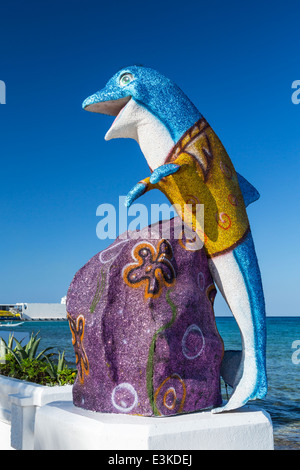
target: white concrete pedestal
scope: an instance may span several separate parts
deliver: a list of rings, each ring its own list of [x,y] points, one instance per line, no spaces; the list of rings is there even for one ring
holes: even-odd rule
[[[3,450],[14,450],[12,446],[11,445],[11,427],[10,423],[4,422],[0,420],[0,451]]]
[[[236,411],[213,415],[210,411],[177,416],[150,418],[137,416],[105,414],[88,411],[75,407],[72,402],[53,402],[38,409],[36,415],[34,438],[34,449],[39,450],[224,450],[273,450],[273,431],[271,419],[265,411],[256,407],[246,406]]]
[[[12,448],[20,450],[33,450],[34,438],[35,417],[37,409],[51,402],[66,400],[68,403],[72,398],[72,385],[56,386],[45,386],[0,375],[0,441],[4,442],[8,435]]]

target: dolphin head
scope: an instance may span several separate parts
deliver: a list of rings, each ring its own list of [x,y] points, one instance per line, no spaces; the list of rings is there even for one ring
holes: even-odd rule
[[[109,80],[104,88],[87,98],[83,103],[83,108],[89,111],[116,116],[115,121],[106,135],[106,140],[117,137],[132,137],[137,139],[135,135],[137,127],[145,120],[145,113],[150,115],[163,126],[175,144],[180,138],[201,116],[198,110],[189,99],[174,82],[153,69],[134,65],[122,69]]]

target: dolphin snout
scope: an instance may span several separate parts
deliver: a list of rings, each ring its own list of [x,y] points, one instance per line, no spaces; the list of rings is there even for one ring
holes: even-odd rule
[[[102,101],[100,92],[98,92],[94,94],[85,99],[82,104],[82,108],[84,109],[89,106],[99,102]]]
[[[124,90],[114,87],[105,87],[105,88],[93,94],[83,101],[82,108],[88,111],[115,116],[117,116],[121,110],[128,102],[131,98],[131,96],[125,94]]]

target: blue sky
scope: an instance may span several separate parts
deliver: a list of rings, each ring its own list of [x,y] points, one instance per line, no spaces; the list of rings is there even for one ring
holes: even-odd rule
[[[117,204],[119,195],[125,195],[135,183],[150,174],[146,163],[136,142],[128,140],[104,141],[104,136],[112,121],[111,117],[84,112],[81,108],[82,101],[103,86],[116,71],[126,65],[141,64],[155,68],[175,81],[193,101],[221,138],[237,170],[261,191],[261,199],[249,207],[249,215],[263,277],[268,315],[299,315],[299,302],[293,292],[298,292],[299,272],[299,239],[300,219],[299,208],[300,106],[292,103],[292,81],[300,80],[299,57],[300,46],[299,25],[300,4],[296,1],[277,2],[197,1],[157,1],[103,2],[91,0],[11,1],[0,5],[0,79],[5,81],[7,89],[7,105],[0,105],[0,149],[2,190],[0,194],[0,245],[1,249],[0,302],[57,302],[65,294],[76,270],[111,242],[99,240],[96,235],[96,208],[103,203]],[[160,193],[153,191],[142,198],[145,203],[166,201]],[[226,311],[222,300],[217,301],[217,315]]]

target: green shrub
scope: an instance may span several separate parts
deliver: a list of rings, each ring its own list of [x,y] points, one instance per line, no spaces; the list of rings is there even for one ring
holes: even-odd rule
[[[53,349],[52,347],[45,349],[38,353],[39,344],[41,339],[32,333],[31,337],[28,343],[24,346],[11,335],[7,343],[1,338],[5,348],[5,363],[0,364],[0,374],[19,379],[44,385],[60,385],[73,384],[77,374],[76,368],[69,368],[65,360],[65,353],[59,353],[56,362],[53,357],[58,355],[49,351]],[[13,347],[13,342],[16,345]]]

